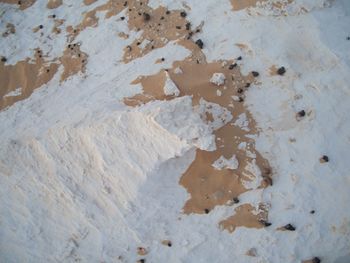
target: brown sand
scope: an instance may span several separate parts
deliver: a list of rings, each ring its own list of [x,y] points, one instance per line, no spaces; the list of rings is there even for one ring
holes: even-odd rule
[[[64,66],[64,70],[61,76],[60,82],[61,80],[61,82],[67,79],[67,78],[80,72],[84,73],[85,72],[88,56],[88,55],[80,50],[80,48],[79,44],[69,44],[64,52],[62,57],[58,58],[63,66]]]
[[[231,0],[232,7],[234,11],[236,11],[244,9],[250,7],[255,7],[258,2],[263,2],[267,0]]]
[[[83,1],[85,5],[90,5],[97,1],[98,0],[85,0]]]
[[[249,204],[245,204],[240,206],[235,209],[235,214],[232,216],[224,220],[219,223],[220,227],[229,231],[229,232],[233,232],[236,228],[242,226],[250,228],[262,228],[263,226],[259,221],[259,219],[264,220],[265,220],[267,216],[265,212],[260,210],[256,210],[254,207]]]
[[[49,0],[47,4],[47,8],[50,9],[54,9],[62,5],[62,0]]]
[[[54,22],[54,27],[52,28],[52,32],[56,34],[60,34],[61,33],[61,29],[60,26],[62,26],[64,24],[65,20],[63,19],[55,19]]]
[[[11,34],[15,34],[16,30],[15,27],[12,23],[7,23],[6,27],[6,31],[1,35],[4,37],[6,37],[10,35]]]
[[[23,10],[33,5],[36,1],[37,0],[20,0],[22,1],[14,0],[0,0],[0,4],[1,2],[3,3],[14,4],[19,6],[21,10]],[[20,1],[20,5],[19,3]]]
[[[1,81],[0,94],[0,110],[6,107],[11,105],[20,100],[27,98],[32,94],[33,90],[41,86],[51,80],[58,68],[58,64],[45,62],[41,51],[38,48],[35,53],[35,57],[34,62],[27,58],[26,60],[17,62],[15,65],[5,65],[4,62],[0,62],[0,77]],[[6,97],[5,95],[10,92],[16,90],[17,88],[21,88],[21,94],[17,96],[12,96]]]

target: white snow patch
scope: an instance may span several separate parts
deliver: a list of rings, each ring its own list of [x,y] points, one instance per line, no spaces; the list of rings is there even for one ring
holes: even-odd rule
[[[220,86],[224,84],[226,79],[224,74],[222,73],[214,73],[211,78],[210,81],[212,83],[218,86]]]
[[[222,156],[213,163],[212,165],[215,169],[219,170],[226,169],[230,169],[234,170],[238,168],[239,167],[239,163],[236,157],[236,155],[233,155],[231,158],[227,159],[223,156]]]
[[[167,71],[166,73],[165,71],[166,75],[166,79],[164,87],[164,91],[165,95],[172,95],[177,96],[181,93],[180,92],[176,85],[171,79]]]

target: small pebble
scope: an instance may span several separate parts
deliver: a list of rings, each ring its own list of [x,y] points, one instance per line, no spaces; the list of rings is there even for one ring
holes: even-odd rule
[[[6,62],[7,61],[6,57],[2,57],[1,60],[2,62]]]
[[[191,25],[192,24],[188,22],[186,25],[186,30],[190,30]]]
[[[206,209],[204,210],[207,215],[209,213],[209,209]]]
[[[57,18],[56,17],[55,13],[54,15],[52,15],[53,18]]]
[[[293,226],[294,225],[288,224],[283,227],[285,230],[294,231],[297,229]]]
[[[166,58],[161,58],[161,62],[162,60],[164,63],[165,59]]]
[[[239,102],[243,102],[245,100],[241,97],[239,97]]]
[[[323,155],[320,159],[321,164],[322,163],[327,162],[329,162],[329,157],[325,155]]]
[[[311,210],[310,213],[310,214],[314,214],[315,212],[315,210]]]
[[[350,36],[349,36],[345,39],[350,40]]]
[[[39,28],[42,29],[43,27],[43,25],[39,25]]]
[[[236,59],[238,60],[242,60],[242,57],[240,56]]]
[[[321,263],[321,260],[317,257],[315,257],[312,259],[312,263]]]
[[[231,64],[229,67],[230,71],[231,70],[238,65],[236,64],[238,63],[233,63],[235,64]]]
[[[243,92],[243,89],[239,88],[237,91],[239,94]]]
[[[166,14],[169,15],[170,13],[169,9],[168,11],[167,9]]]
[[[147,261],[145,259],[141,259],[136,262],[138,263],[145,263]]]
[[[272,224],[264,220],[262,220],[258,221],[266,227],[273,225]]]
[[[250,83],[246,83],[245,86],[246,88],[250,87],[251,84]]]
[[[148,13],[144,13],[143,16],[145,21],[149,21],[151,18],[151,17]]]
[[[124,6],[128,6],[126,5],[128,4],[126,0],[124,3]]]
[[[181,17],[186,17],[187,15],[188,14],[184,11],[183,11],[180,13]]]
[[[258,77],[259,75],[259,73],[255,71],[252,71],[252,75],[255,77]]]
[[[240,202],[238,198],[236,197],[234,197],[233,200],[234,203],[236,204]]]
[[[284,75],[284,74],[286,71],[284,67],[283,66],[281,67],[277,70],[278,75],[279,74],[280,75]]]
[[[300,117],[304,117],[306,113],[304,110],[302,110],[298,112],[298,116]]]
[[[164,20],[164,16],[163,16],[159,19]]]
[[[48,73],[51,71],[48,69],[45,71]]]
[[[181,29],[181,26],[176,26],[177,29]]]
[[[148,253],[146,249],[143,247],[138,247],[137,250],[138,255],[142,255],[142,256],[147,254]]]
[[[21,5],[21,1],[18,1],[18,5]]]
[[[124,20],[126,18],[123,16],[119,18],[122,20]]]
[[[204,44],[202,40],[200,39],[199,39],[194,43],[201,49],[202,49]]]

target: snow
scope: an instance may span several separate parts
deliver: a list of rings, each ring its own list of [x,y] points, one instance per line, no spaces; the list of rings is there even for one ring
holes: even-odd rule
[[[348,1],[297,0],[285,10],[286,14],[282,16],[275,10],[259,7],[250,15],[244,10],[233,12],[229,1],[214,1],[186,0],[189,6],[188,19],[196,26],[205,18],[204,30],[198,34],[205,44],[203,49],[208,61],[244,57],[240,66],[245,74],[253,69],[260,72],[259,84],[250,86],[245,101],[261,130],[256,142],[257,147],[270,162],[273,169],[273,186],[264,190],[256,188],[262,178],[256,175],[248,186],[252,189],[239,197],[241,203],[252,203],[256,205],[263,200],[270,205],[269,218],[273,225],[263,229],[238,228],[231,234],[218,228],[217,222],[233,214],[235,206],[218,206],[208,215],[182,215],[181,209],[188,197],[187,191],[178,184],[180,178],[194,159],[196,148],[215,150],[213,131],[233,118],[226,109],[202,100],[197,108],[191,109],[191,97],[178,98],[168,102],[156,101],[138,108],[129,108],[122,104],[122,98],[138,93],[142,87],[129,83],[140,75],[153,74],[190,54],[188,50],[172,42],[128,64],[121,63],[123,48],[134,40],[140,32],[128,32],[125,20],[119,23],[116,17],[101,19],[97,28],[87,28],[76,39],[82,42],[81,50],[89,54],[86,76],[74,76],[60,85],[58,74],[48,83],[36,91],[28,98],[0,112],[0,222],[0,259],[5,262],[73,262],[117,262],[120,255],[126,262],[135,262],[138,258],[135,251],[138,246],[150,247],[146,262],[297,262],[317,256],[324,262],[342,263],[350,261],[349,162],[349,105],[350,62],[349,43],[346,39],[350,22],[350,5]],[[6,11],[0,22],[1,29],[10,21],[14,21],[17,33],[1,39],[1,54],[6,54],[9,65],[32,55],[34,48],[40,47],[51,59],[60,56],[66,44],[64,33],[54,38],[38,38],[32,32],[33,27],[45,22],[44,30],[48,35],[53,23],[47,16],[55,13],[58,17],[67,19],[66,24],[77,25],[82,18],[81,13],[105,2],[100,1],[85,7],[81,1],[67,1],[56,10],[45,10],[46,1],[39,1],[23,12],[10,5],[1,3],[2,10]],[[172,9],[183,9],[181,1],[151,0],[153,6],[163,5]],[[284,66],[288,72],[283,76],[270,76],[268,68],[273,65]],[[206,125],[200,117],[210,106],[214,121]],[[295,232],[274,231],[276,227],[290,223],[298,228]],[[298,122],[294,114],[303,108],[312,113]],[[237,47],[235,43],[249,43],[252,53],[246,53]],[[329,163],[319,164],[319,157],[325,154],[331,158]],[[129,33],[130,38],[125,40],[117,37],[116,31]],[[169,248],[160,244],[163,239],[172,239],[173,246]],[[161,64],[152,64],[156,59],[167,55],[167,60]],[[256,258],[244,255],[251,248],[256,250]],[[240,115],[238,124],[244,127],[246,118]],[[301,7],[305,7],[308,12],[300,14]],[[251,171],[256,172],[252,163]]]
[[[211,78],[210,81],[212,83],[218,86],[220,86],[224,84],[225,82],[225,75],[222,73],[214,73]]]
[[[235,155],[234,154],[231,158],[227,159],[223,156],[219,156],[221,157],[215,161],[212,165],[215,169],[219,170],[224,169],[230,169],[234,170],[238,168],[239,164],[239,163]]]
[[[167,95],[172,95],[177,96],[181,93],[180,92],[176,85],[171,79],[168,73],[166,71],[166,79],[164,87],[164,94]]]
[[[20,87],[15,90],[10,92],[5,95],[4,96],[4,97],[8,97],[17,96],[21,95],[22,92],[22,88]]]

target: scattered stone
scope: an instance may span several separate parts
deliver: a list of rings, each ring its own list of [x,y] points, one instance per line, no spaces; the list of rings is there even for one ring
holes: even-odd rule
[[[350,36],[349,36],[345,39],[350,40]]]
[[[122,20],[124,20],[126,18],[123,16],[119,18]]]
[[[245,86],[246,88],[250,87],[251,84],[250,83],[246,83]]]
[[[163,239],[162,244],[167,246],[170,247],[172,246],[172,242],[169,240],[164,240]]]
[[[166,58],[161,58],[161,62],[162,60],[164,63],[165,59]]]
[[[1,60],[2,62],[6,62],[7,60],[7,58],[6,57],[2,57]]]
[[[136,262],[138,263],[145,263],[147,261],[145,259],[141,259]]]
[[[126,0],[124,3],[124,6],[127,6],[128,2]]]
[[[137,253],[138,255],[142,255],[142,256],[147,254],[148,253],[146,249],[143,247],[138,247],[137,249]]]
[[[183,11],[180,13],[181,17],[186,17],[187,15],[188,14],[184,11]]]
[[[267,220],[260,220],[259,222],[266,227],[268,227],[272,225],[271,223],[266,221]]]
[[[176,26],[176,29],[181,29],[181,26]]]
[[[282,228],[289,231],[295,231],[296,229],[293,225],[289,224],[286,225]]]
[[[212,83],[218,86],[222,85],[224,84],[226,79],[224,74],[222,73],[214,73],[211,78],[210,81]]]
[[[161,16],[160,20],[164,20],[164,16]]]
[[[234,197],[233,200],[234,203],[236,204],[240,202],[240,200],[236,197]]]
[[[46,72],[49,73],[50,71],[50,69],[47,69]]]
[[[321,260],[317,257],[315,257],[312,259],[312,263],[321,263]]]
[[[315,210],[311,210],[310,213],[310,214],[314,214],[315,212]]]
[[[204,44],[202,40],[200,39],[199,39],[194,43],[201,49],[202,49]]]
[[[245,100],[241,97],[240,96],[238,101],[240,102],[243,102]]]
[[[168,11],[167,9],[166,14],[169,15],[170,13],[169,9]]]
[[[255,71],[253,71],[251,72],[254,77],[258,77],[259,75],[259,73]]]
[[[281,67],[277,70],[277,72],[279,75],[284,75],[286,71],[284,67],[283,66]]]
[[[151,17],[148,13],[143,13],[144,21],[148,21],[152,18]]]
[[[39,25],[39,28],[42,29],[43,27],[43,25]]]
[[[320,158],[320,162],[323,163],[329,162],[329,157],[325,155],[324,155]]]
[[[239,88],[237,91],[239,94],[243,92],[243,89]]]
[[[242,60],[242,57],[240,56],[236,59],[238,60]]]
[[[233,63],[235,64],[231,64],[229,67],[230,71],[231,70],[237,66],[237,63]]]
[[[56,18],[56,15],[54,14],[53,13],[52,18]]]
[[[247,256],[256,257],[257,256],[257,252],[256,248],[253,248],[249,249],[246,253]]]
[[[298,117],[304,117],[306,114],[305,110],[302,110],[297,113]]]
[[[209,209],[206,209],[204,210],[207,215],[210,211],[209,210]]]
[[[191,26],[191,24],[189,21],[187,24],[186,22],[185,28],[186,26],[186,30],[190,30]]]

